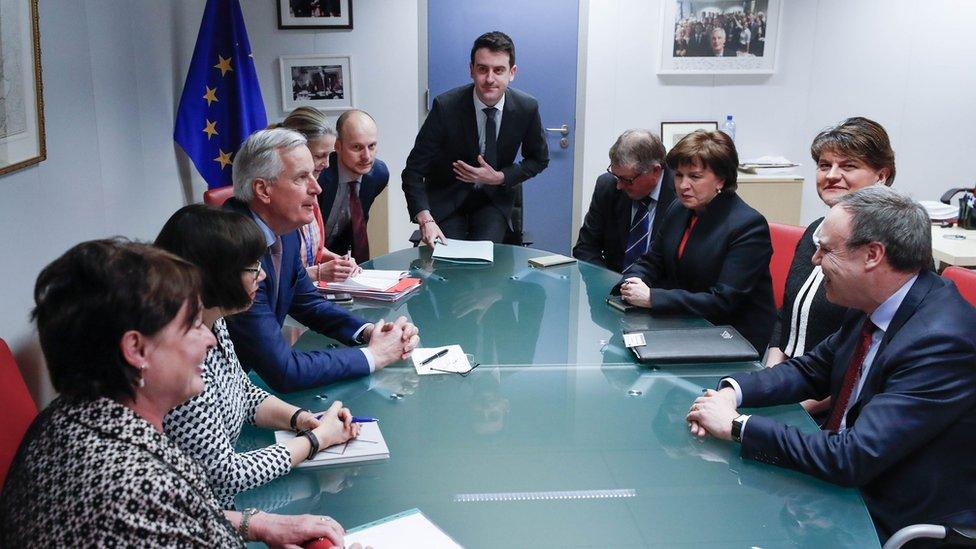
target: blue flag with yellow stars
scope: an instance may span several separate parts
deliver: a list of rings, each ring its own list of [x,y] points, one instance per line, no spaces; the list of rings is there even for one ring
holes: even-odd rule
[[[239,1],[235,0],[208,0],[177,113],[174,138],[190,158],[211,189],[232,184],[233,157],[240,145],[251,133],[266,127],[267,119]]]

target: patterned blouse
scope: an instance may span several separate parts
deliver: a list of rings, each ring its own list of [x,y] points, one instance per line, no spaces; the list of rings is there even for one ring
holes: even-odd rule
[[[8,475],[0,501],[0,546],[5,547],[192,547],[244,547],[243,542],[220,509],[200,467],[165,436],[128,408],[108,398],[71,402],[63,397],[56,400],[38,416],[23,440]]]
[[[253,423],[256,409],[270,394],[251,383],[241,366],[228,333],[225,321],[222,317],[214,323],[213,331],[218,344],[209,350],[203,365],[204,391],[171,411],[164,419],[164,431],[188,455],[200,462],[207,474],[210,484],[221,506],[228,509],[233,508],[234,498],[238,493],[259,486],[288,473],[292,467],[290,453],[284,445],[275,445],[244,453],[237,453],[234,447],[240,435],[243,422]]]

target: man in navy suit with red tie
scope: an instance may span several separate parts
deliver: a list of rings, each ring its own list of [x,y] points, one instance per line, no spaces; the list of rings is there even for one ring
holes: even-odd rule
[[[960,295],[954,285],[928,270],[932,262],[929,218],[922,206],[886,187],[873,186],[848,195],[830,210],[816,236],[818,247],[812,261],[822,269],[828,301],[851,308],[840,330],[804,355],[759,372],[731,376],[694,402],[686,418],[693,434],[740,441],[742,456],[796,470],[836,484],[859,487],[882,540],[906,525],[924,523],[976,526],[976,312]],[[821,431],[810,433],[761,416],[740,414],[736,408],[778,405],[828,397],[832,398],[829,418]]]

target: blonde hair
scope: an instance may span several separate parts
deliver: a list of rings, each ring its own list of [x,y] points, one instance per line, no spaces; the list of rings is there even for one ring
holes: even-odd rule
[[[269,128],[287,128],[301,133],[306,139],[310,140],[329,135],[334,136],[338,135],[331,125],[330,126],[326,115],[321,111],[313,107],[305,106],[301,106],[292,111],[282,122],[269,126]]]

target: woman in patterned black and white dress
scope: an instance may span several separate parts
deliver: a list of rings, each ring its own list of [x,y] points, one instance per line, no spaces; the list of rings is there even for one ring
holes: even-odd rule
[[[344,531],[328,516],[279,516],[250,509],[241,512],[221,510],[200,466],[163,434],[163,417],[169,410],[204,389],[199,364],[215,338],[202,322],[199,304],[200,282],[197,268],[171,254],[149,246],[117,240],[103,240],[80,243],[45,268],[36,280],[34,317],[53,386],[61,394],[33,423],[19,446],[0,497],[0,547],[244,547],[244,540],[259,540],[274,546],[303,543],[325,535],[341,546]]]
[[[852,117],[818,134],[811,145],[811,156],[817,164],[816,181],[818,196],[830,208],[847,194],[874,184],[892,185],[895,175],[895,158],[887,133],[881,125],[867,118]],[[766,366],[771,367],[793,357],[802,355],[839,329],[847,309],[827,302],[822,270],[811,262],[816,249],[815,236],[823,218],[821,217],[809,225],[797,245],[787,278],[782,307],[775,325],[766,358]],[[829,408],[829,400],[819,401],[808,401],[801,404],[812,414],[817,414]]]
[[[267,250],[265,238],[255,223],[242,214],[199,204],[181,208],[167,221],[157,238],[156,245],[198,266],[203,278],[203,321],[216,338],[217,345],[210,349],[203,364],[204,392],[171,411],[164,421],[165,431],[186,453],[199,461],[206,471],[210,484],[223,508],[233,508],[234,498],[238,493],[264,484],[289,472],[293,466],[311,457],[311,438],[315,439],[320,450],[358,435],[360,425],[351,423],[351,413],[336,400],[320,420],[310,412],[286,403],[251,383],[238,360],[223,317],[245,310],[250,306],[265,275],[258,260]],[[245,422],[266,428],[308,431],[307,435],[251,452],[237,453],[234,447]]]

